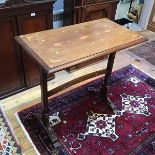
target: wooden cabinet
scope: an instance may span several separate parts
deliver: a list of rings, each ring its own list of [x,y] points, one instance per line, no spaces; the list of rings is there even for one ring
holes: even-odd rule
[[[151,14],[149,20],[147,28],[148,29],[154,32],[155,32],[155,3],[154,3]]]
[[[18,1],[16,0],[9,0],[6,5],[0,8],[0,59],[1,57],[0,66],[0,99],[25,89],[29,88],[34,85],[38,84],[39,74],[39,66],[24,52],[20,48],[16,43],[14,39],[15,36],[44,30],[52,28],[53,14],[53,4],[56,0],[51,0],[51,2],[43,1],[40,3],[27,3],[23,0]],[[69,25],[82,22],[96,19],[106,17],[110,19],[114,19],[117,4],[119,0],[64,0],[64,10],[65,14],[64,19],[64,25]]]
[[[53,4],[55,1],[41,3],[35,4],[25,3],[25,2],[21,0],[19,4],[15,4],[13,1],[9,4],[5,6],[0,8],[0,59],[1,57],[0,66],[0,99],[6,97],[22,90],[24,90],[34,85],[38,82],[39,76],[39,66],[24,52],[20,48],[17,44],[14,38],[15,36],[33,32],[40,31],[52,28],[52,20]]]
[[[117,5],[119,1],[120,0],[75,0],[71,3],[68,2],[71,0],[65,0],[64,3],[64,13],[66,18],[64,20],[64,26],[74,24],[83,22],[87,21],[94,20],[101,18],[108,18],[112,20],[114,20],[116,11]]]
[[[0,18],[0,58],[0,95],[4,95],[8,93],[9,92],[15,91],[18,89],[22,88],[24,84],[23,81],[23,75],[20,67],[21,65],[21,59],[20,55],[19,50],[15,42],[14,37],[15,36],[19,33],[17,33],[16,25],[16,21],[15,17],[9,17],[5,18]]]
[[[74,6],[74,1],[72,0],[64,0],[64,15],[63,22],[63,26],[67,26],[73,24],[73,20],[74,10],[75,4]]]
[[[51,10],[47,10],[47,11],[36,12],[32,12],[22,15],[17,16],[18,25],[19,33],[22,34],[26,34],[39,31],[46,30],[52,28],[52,23]],[[22,52],[23,58],[23,62],[25,74],[26,85],[29,86],[36,84],[39,80],[39,74],[40,70],[38,65],[31,59],[31,57],[24,52]]]
[[[102,18],[107,18],[113,20],[114,20],[115,16],[115,13],[117,5],[115,4],[118,4],[113,2],[107,3],[106,3],[102,2],[104,3],[99,3],[91,5],[85,6],[82,7],[82,22],[93,20],[99,19]]]

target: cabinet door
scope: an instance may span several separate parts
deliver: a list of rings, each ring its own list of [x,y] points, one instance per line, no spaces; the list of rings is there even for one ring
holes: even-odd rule
[[[114,20],[116,10],[117,4],[117,2],[109,2],[105,3],[101,3],[90,5],[84,6],[82,9],[82,22],[94,20],[102,18],[108,18],[112,20]]]
[[[16,25],[16,19],[13,17],[9,17],[11,18],[0,19],[0,60],[0,96],[11,93],[12,92],[17,90],[23,86],[23,80],[22,82],[23,76],[21,69],[21,64],[20,59],[21,61],[19,50],[17,49],[17,45],[14,38],[17,34]]]
[[[63,26],[66,26],[74,24],[73,23],[73,11],[74,5],[73,1],[69,0],[64,0],[64,11]]]
[[[152,31],[155,32],[155,3],[154,3],[151,14],[149,20],[147,27],[147,29]]]
[[[19,32],[21,34],[26,34],[34,32],[41,31],[52,28],[52,12],[51,10],[47,11],[49,10],[45,11],[37,12],[32,12],[28,14],[18,16],[17,18],[18,22]],[[25,53],[25,51],[22,52],[23,56],[24,69],[25,73],[26,81],[27,86],[30,86],[35,84],[38,83],[39,79],[39,67],[30,56]]]

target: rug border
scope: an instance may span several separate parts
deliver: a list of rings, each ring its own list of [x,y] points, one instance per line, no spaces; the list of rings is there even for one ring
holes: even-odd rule
[[[38,150],[37,147],[36,147],[31,139],[29,134],[25,128],[19,117],[18,112],[15,113],[15,114],[17,121],[22,129],[26,137],[34,149],[37,155],[41,155]]]
[[[143,69],[141,70],[134,64],[130,64],[127,66],[132,66],[136,68],[138,70],[142,72],[148,76],[155,80],[155,77],[154,77],[148,73],[144,70]]]
[[[11,136],[13,137],[15,142],[20,149],[20,153],[18,154],[22,154],[20,155],[24,154],[22,150],[22,146],[20,145],[19,141],[16,136],[14,132],[14,130],[11,125],[11,123],[10,123],[8,118],[6,114],[5,115],[5,111],[2,104],[1,106],[0,104],[0,108],[2,112],[2,116],[3,114],[4,118],[6,120],[5,124],[6,123],[9,129],[11,134],[13,134]],[[16,153],[15,150],[14,152]]]

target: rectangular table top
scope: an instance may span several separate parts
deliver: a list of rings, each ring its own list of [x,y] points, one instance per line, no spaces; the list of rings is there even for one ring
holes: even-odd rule
[[[83,23],[55,29],[48,30],[29,34],[18,36],[16,38],[17,41],[26,52],[34,58],[39,65],[49,73],[53,73],[67,68],[74,65],[97,58],[101,56],[109,54],[113,52],[121,50],[145,41],[146,39],[141,36],[137,33],[129,30],[105,18],[101,19]]]

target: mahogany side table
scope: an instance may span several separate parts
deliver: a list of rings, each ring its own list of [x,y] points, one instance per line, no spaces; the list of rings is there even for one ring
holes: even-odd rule
[[[79,79],[70,82],[56,89],[49,91],[47,85],[47,78],[48,74],[53,74],[57,72],[68,68],[74,66],[81,64],[85,64],[92,61],[96,61],[103,58],[105,55],[109,55],[108,61],[102,88],[102,94],[104,101],[109,104],[108,95],[108,85],[112,70],[116,52],[129,47],[146,41],[146,39],[141,36],[137,33],[129,30],[105,18],[97,20],[69,26],[61,28],[43,31],[24,35],[18,36],[15,38],[19,45],[37,62],[41,69],[41,76],[40,80],[41,84],[41,90],[42,112],[42,121],[44,126],[48,129],[49,127],[48,97],[57,92],[63,89],[63,87],[67,87],[78,82],[89,78],[95,75],[103,74],[104,72],[103,70],[94,74],[85,75]]]

